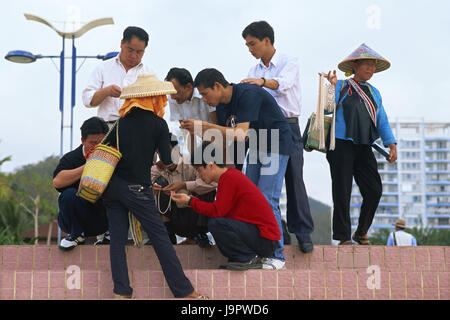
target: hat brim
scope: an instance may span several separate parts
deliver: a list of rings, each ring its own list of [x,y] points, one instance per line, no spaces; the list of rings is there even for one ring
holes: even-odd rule
[[[162,90],[164,91],[145,92],[135,92],[124,94],[120,96],[120,100],[121,99],[142,98],[147,97],[165,95],[178,93],[177,92],[176,90]]]
[[[156,78],[154,74],[143,74],[138,76],[136,82],[130,85],[123,88],[121,94],[120,99],[142,98],[146,97],[159,96],[164,95],[173,94],[177,93],[172,83],[167,81],[160,81]]]
[[[393,226],[398,227],[404,229],[406,229],[406,225],[392,224]]]
[[[390,68],[391,64],[388,60],[372,57],[357,57],[355,58],[347,59],[338,64],[338,69],[344,72],[345,73],[353,73],[353,71],[351,63],[356,61],[357,60],[377,60],[375,73],[381,72],[386,70]]]

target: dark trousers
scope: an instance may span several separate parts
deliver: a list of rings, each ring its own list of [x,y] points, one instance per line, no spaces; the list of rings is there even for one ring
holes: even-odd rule
[[[255,225],[242,221],[234,219],[222,218],[210,218],[208,222],[208,227],[209,231],[213,236],[217,246],[222,254],[224,256],[228,258],[229,262],[247,262],[254,258],[257,255],[261,257],[272,257],[274,252],[276,243],[277,242],[261,237],[258,229]]]
[[[300,242],[311,242],[310,236],[314,229],[314,225],[311,213],[307,194],[303,179],[303,143],[299,125],[294,123],[290,123],[290,127],[293,141],[293,146],[287,166],[285,177],[285,181],[287,197],[287,225],[289,232],[294,233],[299,241]]]
[[[356,145],[352,141],[336,139],[335,151],[327,151],[327,158],[330,168],[332,183],[332,192],[334,208],[333,211],[333,239],[345,241],[351,239],[350,205],[353,177],[358,186],[363,198],[356,235],[361,236],[365,235],[368,231],[371,225],[382,194],[382,184],[375,157],[369,145]]]
[[[110,252],[111,268],[114,285],[114,293],[124,295],[128,295],[132,293],[132,288],[130,287],[126,257],[125,245],[128,237],[128,212],[130,211],[137,219],[141,224],[146,233],[147,233],[162,267],[163,272],[169,287],[176,298],[184,297],[195,291],[191,283],[184,273],[181,265],[168,235],[166,228],[156,208],[152,189],[150,185],[143,185],[130,183],[120,178],[114,174],[103,196],[107,212],[109,224],[110,238]]]
[[[107,231],[108,225],[105,208],[98,204],[93,204],[84,199],[77,196],[77,189],[73,188],[67,188],[59,195],[58,202],[59,207],[58,220],[58,224],[62,231],[70,235],[71,237],[76,238],[80,236],[84,232],[84,236],[92,236],[99,235]]]

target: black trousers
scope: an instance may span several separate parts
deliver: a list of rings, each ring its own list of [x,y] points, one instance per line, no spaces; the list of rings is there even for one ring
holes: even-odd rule
[[[78,190],[74,188],[67,188],[59,195],[58,202],[59,206],[58,219],[58,224],[62,231],[74,238],[79,237],[83,232],[86,237],[99,235],[107,231],[108,225],[105,208],[100,204],[93,204],[82,198],[76,195]]]
[[[128,295],[132,293],[132,288],[130,287],[126,257],[125,245],[128,237],[128,211],[131,211],[140,223],[151,241],[162,268],[165,277],[169,287],[176,298],[185,297],[194,291],[192,284],[185,275],[161,218],[156,208],[152,189],[150,185],[143,185],[130,183],[118,177],[114,174],[103,196],[108,218],[110,235],[110,252],[111,268],[114,285],[114,293],[124,295]]]
[[[276,243],[277,242],[261,237],[258,228],[254,225],[240,220],[225,218],[210,218],[208,221],[208,228],[214,239],[219,250],[224,256],[228,258],[229,262],[247,262],[254,258],[257,255],[261,257],[272,257],[274,252]]]
[[[298,123],[290,123],[290,127],[293,141],[293,146],[287,166],[285,176],[285,181],[287,197],[287,225],[289,232],[294,233],[299,242],[312,242],[310,236],[314,229],[314,225],[309,205],[308,197],[304,183],[303,176],[303,144],[302,137]]]
[[[382,194],[382,184],[375,157],[369,145],[356,145],[352,141],[336,139],[335,151],[328,151],[326,156],[330,166],[331,177],[332,181],[333,211],[333,239],[345,241],[351,239],[350,204],[353,178],[358,186],[363,199],[357,228],[356,235],[361,236],[365,235],[368,231],[371,225]]]

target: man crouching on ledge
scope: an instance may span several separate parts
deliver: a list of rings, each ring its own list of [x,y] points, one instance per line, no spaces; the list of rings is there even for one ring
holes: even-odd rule
[[[268,202],[256,185],[240,171],[232,168],[226,168],[224,162],[216,158],[216,147],[208,147],[210,142],[204,142],[201,147],[191,154],[191,162],[197,169],[200,177],[205,183],[218,182],[216,198],[214,202],[210,203],[202,201],[197,198],[184,194],[172,192],[172,200],[179,204],[186,204],[193,208],[195,212],[209,216],[208,229],[212,234],[221,253],[228,258],[228,264],[218,268],[233,270],[261,269],[264,257],[272,256],[281,235],[276,219]],[[202,158],[202,164],[195,163],[195,152],[201,152]],[[209,163],[204,159],[215,159]]]

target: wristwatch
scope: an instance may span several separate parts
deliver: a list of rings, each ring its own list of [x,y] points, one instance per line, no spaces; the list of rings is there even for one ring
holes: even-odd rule
[[[190,198],[188,202],[188,206],[191,206],[191,203],[194,197],[192,196],[190,196]]]
[[[263,77],[260,78],[263,80],[263,85],[262,83],[261,87],[264,87],[266,81],[267,80]]]

